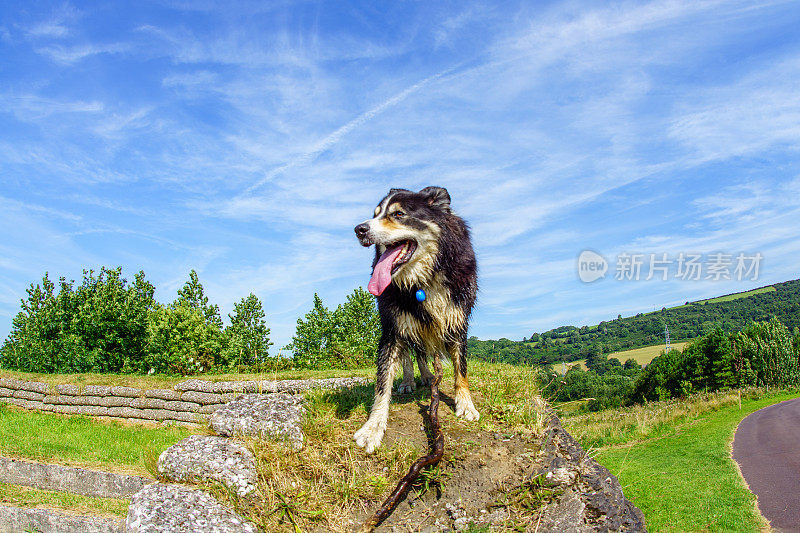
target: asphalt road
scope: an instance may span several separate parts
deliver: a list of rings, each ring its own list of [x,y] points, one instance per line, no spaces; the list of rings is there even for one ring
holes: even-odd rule
[[[776,532],[800,532],[800,398],[782,402],[756,411],[742,420],[736,431],[733,443],[733,454],[750,489],[758,497],[758,507]]]

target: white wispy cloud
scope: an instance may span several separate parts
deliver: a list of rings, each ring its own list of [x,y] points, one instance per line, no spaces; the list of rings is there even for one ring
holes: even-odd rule
[[[108,54],[118,54],[127,52],[131,49],[131,45],[124,43],[107,43],[99,44],[94,43],[90,44],[60,45],[48,46],[37,48],[36,52],[46,56],[58,63],[66,65],[70,65],[89,57]]]
[[[102,101],[62,100],[44,97],[36,94],[0,94],[0,102],[5,110],[12,113],[20,120],[26,122],[32,122],[51,117],[52,115],[72,113],[77,114],[89,113],[96,114],[103,111],[105,107]]]
[[[32,24],[25,29],[26,36],[34,38],[62,38],[68,36],[71,32],[71,27],[80,17],[80,12],[71,5],[64,3],[56,8],[48,17]]]

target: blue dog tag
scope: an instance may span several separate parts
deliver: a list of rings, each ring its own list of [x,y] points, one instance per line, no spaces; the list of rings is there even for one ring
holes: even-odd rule
[[[421,302],[425,300],[426,298],[426,294],[424,290],[420,289],[418,290],[417,290],[415,295],[417,300],[417,301]]]

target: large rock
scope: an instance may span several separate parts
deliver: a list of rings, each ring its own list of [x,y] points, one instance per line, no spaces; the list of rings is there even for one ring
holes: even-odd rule
[[[129,533],[254,533],[259,530],[251,523],[220,504],[210,496],[204,492],[173,484],[154,483],[145,487],[132,498],[129,508],[125,531]]]
[[[192,435],[170,447],[160,455],[157,466],[159,473],[171,481],[184,482],[197,478],[217,481],[225,485],[242,497],[250,496],[256,489],[257,475],[255,458],[246,448],[224,437]]]
[[[303,446],[303,436],[300,425],[305,410],[303,397],[285,393],[264,394],[250,394],[242,395],[238,399],[215,411],[211,416],[211,425],[214,431],[220,435],[227,436],[240,436],[262,438],[286,438],[296,450]]]
[[[558,496],[546,505],[542,513],[538,531],[543,533],[568,531],[577,533],[600,532],[646,532],[643,513],[624,497],[618,479],[588,455],[573,437],[563,429],[558,418],[554,415],[550,421],[541,447],[542,467],[535,472],[532,477],[541,479],[543,485],[553,489]]]

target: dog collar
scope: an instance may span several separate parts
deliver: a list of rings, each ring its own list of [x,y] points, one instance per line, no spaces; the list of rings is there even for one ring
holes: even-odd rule
[[[415,294],[415,296],[418,302],[423,302],[426,298],[426,294],[424,290],[422,289],[418,289]]]

